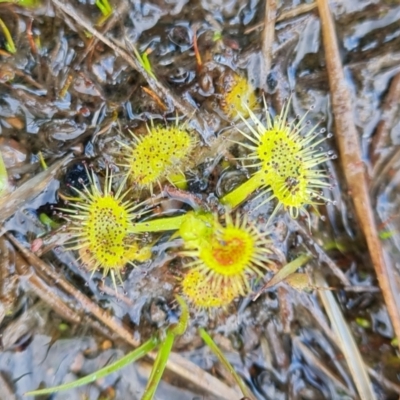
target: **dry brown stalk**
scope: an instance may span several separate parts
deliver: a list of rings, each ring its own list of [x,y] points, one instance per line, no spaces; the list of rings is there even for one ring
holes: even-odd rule
[[[263,62],[261,65],[261,83],[262,85],[266,84],[267,77],[271,69],[272,59],[272,48],[274,40],[275,34],[275,24],[277,9],[277,4],[275,0],[266,0],[265,8],[264,23],[264,27],[261,40],[262,42],[262,52]]]
[[[354,122],[351,97],[341,63],[337,39],[333,19],[330,12],[327,0],[317,0],[322,27],[324,49],[331,93],[332,105],[336,128],[336,137],[348,187],[354,202],[356,212],[361,229],[364,234],[379,283],[397,337],[400,338],[400,305],[396,304],[396,298],[391,289],[390,280],[390,275],[385,264],[383,252],[378,236],[371,204],[364,165],[362,161],[358,134]]]
[[[82,322],[82,318],[74,311],[69,308],[54,292],[50,291],[46,284],[27,264],[25,259],[18,253],[15,254],[16,264],[16,269],[19,275],[24,277],[28,283],[29,289],[47,304],[59,315],[66,321],[77,325]]]
[[[331,329],[327,322],[326,317],[322,312],[320,308],[312,301],[311,301],[309,296],[302,295],[296,299],[315,321],[321,328],[330,341],[337,346],[337,339],[335,333]],[[386,389],[394,391],[396,393],[400,394],[400,386],[394,383],[388,379],[384,377],[381,373],[377,372],[365,363],[365,368],[367,369],[370,376],[379,382],[379,384],[386,388]]]
[[[302,4],[289,10],[280,13],[276,20],[276,22],[280,22],[291,18],[294,18],[302,14],[308,13],[317,7],[317,5],[314,1],[314,3],[306,4]],[[264,21],[261,22],[247,29],[244,33],[247,34],[253,32],[253,31],[258,29],[264,27]]]
[[[335,336],[335,343],[342,352],[346,361],[354,383],[360,398],[364,400],[377,400],[376,395],[358,346],[350,328],[345,319],[339,304],[333,294],[328,290],[328,286],[324,278],[318,270],[315,274],[315,282],[321,290],[317,291],[327,314]]]

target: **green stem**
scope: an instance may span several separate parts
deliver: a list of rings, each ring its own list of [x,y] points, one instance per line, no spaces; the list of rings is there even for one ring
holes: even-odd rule
[[[176,336],[182,335],[185,333],[189,319],[189,312],[187,304],[181,296],[177,295],[176,299],[181,309],[181,315],[177,324],[168,328],[165,338],[161,345],[153,366],[152,370],[143,395],[141,400],[152,400],[163,374]]]
[[[28,7],[38,7],[40,3],[39,0],[0,0],[0,3],[11,3],[19,5],[17,6]]]
[[[187,328],[187,327],[189,320],[189,311],[188,306],[184,299],[180,296],[176,294],[176,299],[180,306],[181,311],[181,315],[179,321],[177,325],[171,328],[170,328],[172,333],[179,336],[184,334]]]
[[[96,0],[95,3],[103,15],[103,16],[108,17],[113,11],[112,7],[111,6],[108,1],[109,0]]]
[[[157,388],[162,376],[172,348],[175,339],[175,335],[172,330],[168,330],[165,338],[161,345],[159,350],[155,361],[148,381],[143,395],[141,400],[152,400]]]
[[[41,395],[48,394],[60,391],[74,388],[90,383],[98,379],[106,376],[120,369],[144,356],[155,348],[159,344],[159,340],[153,337],[142,345],[122,358],[111,364],[95,372],[73,382],[53,387],[29,392],[25,393],[25,396],[36,396]]]
[[[5,46],[7,51],[13,54],[15,54],[17,50],[16,49],[12,36],[8,28],[1,18],[0,21],[0,26],[3,31],[4,37],[5,35],[6,42]]]
[[[161,218],[137,223],[133,225],[129,228],[129,233],[155,232],[175,230],[178,230],[185,219],[186,218],[186,214],[180,216],[174,217]]]
[[[211,349],[217,357],[218,359],[231,374],[240,388],[243,394],[243,396],[253,400],[254,397],[239,375],[236,372],[233,367],[221,351],[213,340],[205,330],[203,327],[198,329],[200,335],[203,340]]]
[[[7,192],[8,186],[8,174],[3,159],[1,152],[0,153],[0,196],[1,196]]]
[[[243,202],[255,191],[265,184],[263,174],[257,173],[253,175],[252,174],[251,178],[236,188],[232,191],[221,198],[221,203],[231,208],[235,208]]]

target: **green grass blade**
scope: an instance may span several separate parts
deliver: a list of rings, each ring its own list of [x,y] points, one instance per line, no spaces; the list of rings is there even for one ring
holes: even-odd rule
[[[14,0],[14,3],[18,5],[19,6],[25,7],[36,8],[41,4],[40,0]]]
[[[143,395],[141,400],[152,400],[163,374],[166,365],[174,343],[175,337],[185,333],[189,319],[189,310],[187,304],[181,296],[176,296],[176,299],[181,309],[181,315],[177,324],[168,328],[166,336],[160,347],[159,351],[156,358],[148,381]]]
[[[267,283],[263,289],[265,289],[273,286],[281,282],[297,271],[297,270],[307,262],[312,259],[312,255],[301,255],[286,265],[278,271],[276,275]]]
[[[1,196],[7,191],[8,187],[8,174],[0,151],[0,196]]]
[[[175,339],[175,335],[172,330],[168,330],[165,338],[161,345],[152,369],[151,374],[148,381],[143,395],[141,400],[151,400],[156,392],[158,385],[161,379],[173,345]]]
[[[111,15],[113,11],[113,9],[108,0],[96,0],[95,3],[95,4],[99,9],[105,18]]]
[[[252,400],[255,398],[254,397],[239,375],[236,372],[233,367],[213,340],[205,330],[204,328],[199,328],[198,330],[201,337],[206,344],[207,344],[217,357],[218,359],[231,374],[240,388],[243,394],[243,396],[248,398]]]
[[[10,53],[15,54],[17,50],[13,41],[12,36],[8,28],[1,18],[0,21],[0,26],[2,30],[6,40],[5,46],[7,51]]]
[[[39,6],[40,4],[40,0],[0,0],[0,3],[12,3],[22,7],[28,7],[35,8]]]
[[[98,379],[106,376],[120,369],[144,356],[151,351],[158,345],[159,341],[157,338],[152,338],[146,342],[142,345],[125,356],[113,363],[95,372],[73,382],[49,388],[32,391],[25,393],[26,396],[34,396],[48,394],[64,390],[75,388],[92,382]]]
[[[134,54],[138,61],[144,69],[153,79],[157,80],[152,70],[151,64],[149,59],[147,53],[140,54],[138,50],[133,46],[132,45],[132,49],[134,53]]]

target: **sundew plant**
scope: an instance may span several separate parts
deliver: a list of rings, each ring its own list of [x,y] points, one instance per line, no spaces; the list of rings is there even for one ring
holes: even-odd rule
[[[141,189],[147,189],[152,192],[155,185],[159,186],[166,181],[168,181],[173,184],[185,180],[184,171],[185,171],[192,152],[196,144],[194,134],[189,132],[186,128],[178,123],[166,126],[155,125],[152,120],[150,126],[147,125],[147,134],[138,137],[135,133],[130,132],[133,140],[131,143],[120,143],[123,147],[123,161],[121,164],[127,171],[129,181]]]
[[[292,218],[296,218],[301,212],[308,215],[307,205],[314,207],[329,200],[323,196],[323,190],[332,187],[328,180],[328,174],[321,168],[324,163],[334,157],[333,153],[322,149],[318,146],[327,138],[321,135],[325,132],[324,128],[318,130],[318,125],[311,126],[306,120],[307,114],[300,118],[289,121],[288,116],[291,101],[287,101],[285,106],[280,114],[272,118],[265,103],[265,124],[248,108],[251,122],[242,117],[246,128],[240,131],[245,141],[238,144],[249,150],[249,154],[242,159],[246,168],[255,169],[251,174],[251,178],[221,199],[222,203],[233,208],[247,199],[254,192],[260,188],[259,196],[267,196],[262,205],[275,199],[277,203],[273,215],[282,208],[288,210]]]
[[[187,257],[191,257],[192,261],[185,266],[198,272],[203,277],[199,282],[207,282],[212,288],[212,292],[221,291],[221,297],[236,297],[233,295],[244,295],[250,291],[249,280],[252,275],[263,276],[262,269],[267,268],[271,251],[269,250],[270,244],[266,234],[261,232],[244,217],[236,216],[234,221],[227,212],[224,225],[215,218],[212,228],[208,231],[206,240],[198,241],[193,248],[190,242],[186,244],[186,249],[180,253]],[[193,283],[200,275],[192,274],[191,288]]]
[[[254,89],[245,77],[235,73],[225,73],[217,86],[218,93],[220,97],[219,102],[221,108],[227,117],[232,120],[236,120],[240,118],[240,115],[247,118],[249,115],[249,111],[257,106],[257,98]]]
[[[227,306],[236,298],[240,295],[240,293],[235,286],[220,282],[215,282],[213,277],[209,278],[204,272],[198,269],[190,268],[185,274],[181,284],[181,289],[182,293],[195,308],[202,309],[223,308]]]
[[[104,187],[100,188],[96,183],[94,172],[86,171],[89,178],[89,185],[80,190],[74,187],[70,187],[78,196],[70,199],[70,208],[60,208],[70,223],[68,227],[71,245],[67,248],[71,250],[78,250],[80,254],[79,259],[87,269],[94,272],[99,269],[103,271],[104,277],[110,273],[115,287],[116,287],[116,276],[122,283],[121,271],[127,264],[148,259],[151,255],[150,249],[140,246],[138,236],[129,233],[129,228],[142,213],[141,205],[133,204],[126,199],[128,192],[124,190],[124,181],[114,193],[112,188],[113,178],[107,167],[106,172]]]

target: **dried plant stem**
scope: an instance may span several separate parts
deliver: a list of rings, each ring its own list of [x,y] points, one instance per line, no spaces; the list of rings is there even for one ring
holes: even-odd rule
[[[263,62],[261,65],[261,85],[266,84],[267,77],[271,69],[272,59],[272,46],[274,41],[275,33],[275,22],[276,18],[277,6],[276,0],[266,0],[265,8],[264,23],[264,28],[262,34],[262,52]]]
[[[367,366],[366,368],[367,368],[369,375],[377,381],[381,385],[388,390],[392,391],[400,395],[400,385],[394,383],[383,376],[382,374]]]
[[[15,253],[15,267],[18,274],[26,280],[30,290],[36,295],[53,310],[64,320],[76,325],[83,325],[88,326],[105,337],[115,341],[118,337],[102,324],[90,316],[76,310],[65,302],[66,301],[58,296],[54,288],[50,288],[48,284],[37,275],[32,268],[28,265],[26,261],[19,253]]]
[[[335,332],[339,347],[342,351],[344,355],[361,399],[366,400],[376,400],[376,397],[364,363],[354,338],[346,322],[338,304],[333,295],[329,290],[319,290],[319,294],[332,326],[333,331]],[[324,279],[321,274],[317,272],[315,275],[316,276],[315,281],[318,286],[322,288],[326,288],[328,287]]]
[[[314,302],[309,299],[311,298],[307,296],[303,296],[299,298],[302,303],[302,305],[309,313],[309,314],[321,328],[324,333],[330,340],[333,344],[337,343],[336,336],[332,329],[328,325],[325,314],[323,314],[320,308],[316,306]],[[392,390],[400,395],[400,385],[398,385],[386,378],[380,373],[377,372],[365,363],[364,362],[364,366],[368,372],[370,376],[378,381],[380,385],[389,390]],[[320,290],[324,290],[322,287]]]
[[[276,20],[276,22],[280,22],[291,18],[294,18],[300,15],[307,13],[311,11],[317,7],[317,5],[314,1],[314,3],[306,4],[302,4],[289,10],[280,13]],[[264,27],[264,21],[261,22],[247,29],[244,33],[247,34],[253,32],[253,31]]]
[[[20,276],[24,276],[28,283],[30,289],[43,301],[47,304],[59,315],[66,321],[77,325],[82,323],[82,318],[77,313],[72,310],[57,296],[49,290],[45,282],[39,277],[33,271],[27,264],[24,258],[19,253],[15,253],[15,258],[16,270]]]
[[[125,14],[128,10],[129,3],[122,2],[124,3],[118,5],[118,7],[111,15],[107,20],[104,26],[101,27],[102,33],[104,34],[112,29],[116,24],[120,22],[120,20],[124,18]],[[98,42],[98,38],[94,36],[89,43],[89,44],[85,50],[77,61],[78,65],[86,59]]]
[[[395,169],[399,159],[400,159],[400,148],[396,146],[393,150],[390,155],[381,159],[374,169],[373,174],[373,179],[370,184],[370,191],[371,197],[375,199],[377,194],[377,191],[382,184],[386,180],[388,176],[390,176],[391,171]]]
[[[12,234],[8,233],[5,235],[21,253],[24,258],[41,273],[50,278],[60,287],[74,298],[78,302],[79,302],[86,311],[92,314],[119,336],[132,346],[136,347],[140,344],[126,328],[122,326],[120,321],[111,316],[78,290],[61,276],[52,270],[48,265],[29,250],[24,247]]]
[[[306,4],[301,4],[298,6],[294,8],[281,13],[277,19],[277,22],[279,22],[287,19],[294,18],[298,16],[309,12],[315,9],[317,6],[316,2],[312,2],[314,3]]]
[[[378,236],[370,200],[364,166],[362,161],[358,135],[354,122],[351,98],[342,67],[333,19],[330,12],[327,0],[317,0],[322,27],[325,56],[331,91],[332,104],[336,128],[336,136],[346,179],[353,198],[356,212],[363,233],[364,233],[370,254],[377,276],[394,328],[396,336],[400,339],[400,305],[396,304],[396,298],[391,288],[388,270],[385,264],[382,248]]]

